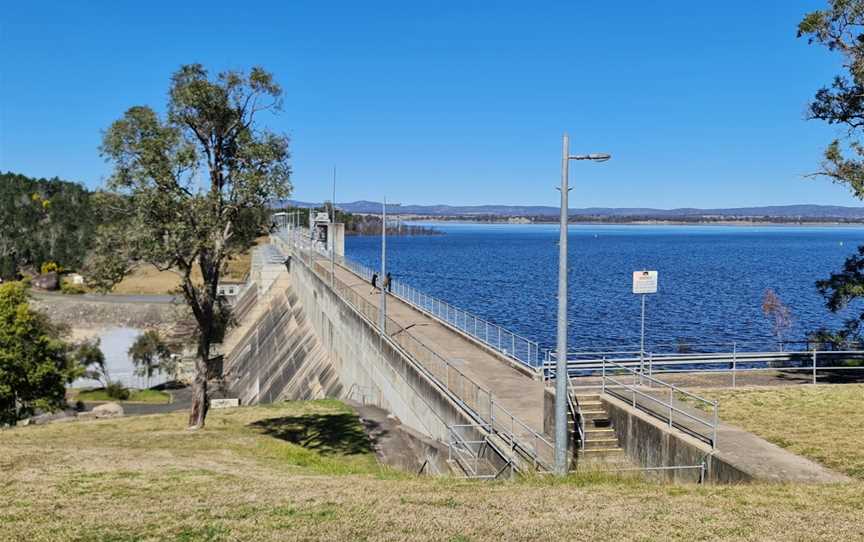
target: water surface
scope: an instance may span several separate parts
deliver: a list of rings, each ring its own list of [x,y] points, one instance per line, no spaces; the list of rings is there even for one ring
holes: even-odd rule
[[[838,326],[850,313],[830,315],[813,283],[839,268],[864,240],[864,227],[572,225],[569,230],[569,342],[573,347],[586,348],[639,344],[640,299],[631,293],[632,271],[644,269],[659,270],[659,293],[647,297],[647,339],[650,346],[662,343],[751,342],[770,347],[775,345],[769,320],[762,314],[761,303],[766,288],[774,289],[791,310],[794,322],[789,338],[802,339],[807,331],[820,326]],[[558,251],[558,227],[553,225],[436,224],[447,235],[388,238],[388,268],[395,276],[413,286],[550,347],[555,343]],[[380,237],[347,237],[346,254],[371,266],[380,266]]]

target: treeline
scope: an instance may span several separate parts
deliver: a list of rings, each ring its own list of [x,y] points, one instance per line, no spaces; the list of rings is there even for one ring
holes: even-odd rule
[[[336,222],[345,224],[345,235],[381,235],[381,217],[376,215],[356,214],[343,211],[337,208],[335,215]],[[400,221],[388,218],[387,235],[404,235],[408,236],[419,235],[439,235],[444,233],[432,227],[405,224]],[[274,210],[274,212],[284,212],[291,215],[296,213],[296,217],[289,216],[288,223],[298,223],[303,227],[308,227],[310,214],[314,215],[320,212],[325,212],[330,216],[332,210],[328,201],[323,207],[311,208],[286,207]]]
[[[79,184],[58,179],[31,178],[23,175],[8,172],[0,174],[0,278],[13,279],[23,270],[37,271],[42,264],[52,261],[65,268],[79,268],[83,263],[96,229],[96,221],[91,194],[88,190]]]
[[[685,224],[738,223],[799,224],[821,223],[826,224],[863,224],[864,220],[852,218],[834,217],[793,217],[771,216],[706,216],[696,215],[690,216],[624,215],[619,216],[601,215],[572,215],[568,218],[570,223],[589,223],[624,224],[646,222],[678,223]],[[428,218],[441,221],[466,221],[482,223],[507,223],[514,219],[525,220],[539,224],[557,223],[560,219],[556,216],[545,215],[533,216],[515,216],[487,215],[455,216],[437,216]]]

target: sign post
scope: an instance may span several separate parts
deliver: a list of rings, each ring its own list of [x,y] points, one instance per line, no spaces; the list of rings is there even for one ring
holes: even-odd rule
[[[641,321],[640,344],[640,381],[644,371],[645,343],[645,298],[647,294],[653,294],[657,292],[658,284],[658,271],[648,271],[644,270],[633,272],[633,293],[641,296]]]

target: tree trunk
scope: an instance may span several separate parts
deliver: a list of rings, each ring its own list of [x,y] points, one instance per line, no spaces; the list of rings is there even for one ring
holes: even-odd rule
[[[195,374],[192,389],[192,404],[188,424],[188,430],[195,430],[203,428],[205,424],[205,419],[209,405],[209,400],[207,387],[209,348],[201,348],[195,363]]]

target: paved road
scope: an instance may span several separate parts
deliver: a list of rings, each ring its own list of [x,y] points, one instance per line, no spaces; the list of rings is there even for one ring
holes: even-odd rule
[[[129,416],[169,413],[184,410],[188,410],[191,406],[191,389],[187,387],[177,389],[165,390],[172,395],[172,402],[167,404],[137,403],[124,402],[120,403],[124,411],[124,415]],[[85,402],[85,410],[89,411],[98,405],[105,404],[105,402]]]

